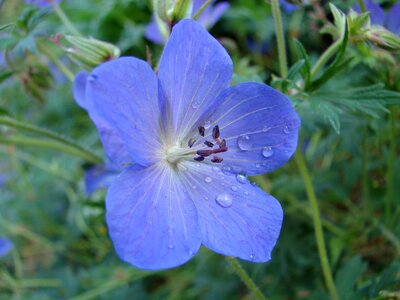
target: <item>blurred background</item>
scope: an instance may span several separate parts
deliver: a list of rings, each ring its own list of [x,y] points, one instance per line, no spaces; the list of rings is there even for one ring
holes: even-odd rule
[[[271,7],[266,1],[231,0],[229,8],[209,30],[229,51],[235,66],[234,82],[257,81],[280,87],[284,84],[302,119],[299,147],[304,155],[318,201],[329,259],[336,286],[341,299],[400,299],[400,219],[399,198],[400,192],[399,104],[400,79],[399,52],[369,43],[359,43],[356,35],[350,37],[344,55],[349,61],[321,84],[315,84],[308,90],[301,84],[302,76],[295,68],[285,82],[280,76]],[[37,134],[0,123],[0,236],[10,240],[14,248],[0,259],[0,299],[249,299],[253,298],[225,258],[204,248],[187,264],[170,270],[149,272],[136,269],[119,260],[108,237],[104,219],[104,188],[89,194],[83,178],[94,162],[36,145]],[[96,130],[85,111],[76,104],[72,96],[72,83],[60,68],[60,64],[74,74],[83,68],[70,59],[62,48],[49,39],[69,30],[52,6],[19,0],[2,0],[0,6],[0,117],[8,116],[59,133],[101,157],[103,153]],[[241,263],[268,299],[328,299],[315,239],[312,212],[299,168],[293,159],[283,167],[254,180],[281,202],[285,215],[281,235],[270,262],[263,264]],[[155,67],[163,47],[145,37],[146,28],[151,21],[151,2],[143,0],[62,0],[59,7],[81,34],[117,45],[123,54],[146,59],[150,53]],[[336,40],[333,18],[328,1],[312,1],[292,6],[283,0],[282,9],[290,67],[301,58],[296,40],[300,40],[312,64]],[[355,5],[355,1],[330,1],[346,14]],[[387,13],[397,1],[377,1]]]

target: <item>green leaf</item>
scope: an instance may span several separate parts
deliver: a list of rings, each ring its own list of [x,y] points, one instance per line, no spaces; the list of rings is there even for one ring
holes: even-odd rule
[[[302,70],[301,68],[301,73],[305,81],[305,82],[307,86],[310,79],[311,69],[311,62],[310,58],[305,49],[299,40],[296,39],[294,42],[295,44],[297,55],[300,58],[304,60],[304,64]]]
[[[357,256],[346,262],[338,272],[336,279],[336,286],[341,300],[345,300],[360,299],[357,295],[356,285],[357,281],[366,269],[368,265],[358,256]]]

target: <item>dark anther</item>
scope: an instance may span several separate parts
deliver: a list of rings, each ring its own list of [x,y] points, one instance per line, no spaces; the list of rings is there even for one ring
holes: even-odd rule
[[[196,152],[198,156],[199,155],[205,157],[209,156],[215,152],[212,150],[199,150]]]
[[[219,144],[219,147],[222,148],[226,148],[226,140],[224,139],[223,138]]]
[[[212,148],[214,145],[213,143],[209,141],[205,141],[204,144],[207,145],[207,146]]]
[[[224,160],[223,159],[222,157],[214,156],[213,157],[211,160],[212,163],[220,163]]]
[[[214,154],[219,153],[225,152],[229,149],[226,147],[220,147],[220,148],[213,150],[213,152]]]
[[[200,135],[204,137],[205,132],[205,128],[203,126],[199,126],[198,129]]]
[[[199,162],[204,160],[205,158],[202,156],[196,156],[198,157],[194,157],[195,162],[196,161],[200,161]]]
[[[197,141],[193,138],[190,138],[188,142],[189,149],[190,148],[194,145],[194,143]]]
[[[217,125],[213,128],[212,135],[214,139],[218,139],[220,135],[220,133],[219,126]]]

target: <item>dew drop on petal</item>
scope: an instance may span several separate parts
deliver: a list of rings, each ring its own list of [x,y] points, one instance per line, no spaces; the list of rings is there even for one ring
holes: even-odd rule
[[[233,186],[231,187],[232,191],[238,191],[238,187],[237,186]]]
[[[193,101],[191,105],[193,109],[197,109],[199,107],[199,103],[196,101],[194,101],[194,103]]]
[[[220,170],[221,169],[217,166],[213,166],[212,169],[214,172],[219,172]]]
[[[289,127],[287,126],[285,126],[283,130],[283,131],[285,134],[289,134],[290,132]]]
[[[272,148],[268,146],[264,147],[263,147],[262,151],[262,155],[266,158],[270,157],[272,156],[274,152]]]
[[[204,177],[206,178],[204,179],[206,183],[211,183],[212,182],[212,178],[207,176],[208,177]]]
[[[244,193],[246,196],[250,194],[249,193],[248,191],[244,191]]]
[[[261,166],[261,164],[260,163],[256,163],[255,166],[256,168],[260,168]]]
[[[205,121],[204,126],[205,129],[207,129],[211,127],[211,121],[207,120],[209,121]]]
[[[230,207],[232,204],[232,197],[231,195],[226,193],[222,193],[222,194],[217,195],[215,200],[218,205],[224,208]]]
[[[246,151],[251,149],[252,145],[252,141],[250,136],[246,135],[243,135],[238,137],[237,142],[238,148],[243,151]]]
[[[248,181],[246,176],[242,174],[238,174],[237,173],[236,178],[239,183],[244,184],[248,182],[246,181]]]
[[[232,173],[232,167],[228,166],[223,166],[222,168],[222,172],[227,175],[233,174]]]
[[[253,260],[255,256],[252,254],[250,256],[250,260]]]

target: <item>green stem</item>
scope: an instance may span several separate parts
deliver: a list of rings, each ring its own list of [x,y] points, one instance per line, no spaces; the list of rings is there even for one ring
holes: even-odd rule
[[[232,266],[235,270],[238,275],[247,287],[253,294],[256,299],[259,300],[266,300],[266,298],[261,292],[258,287],[249,276],[238,261],[235,258],[231,257],[227,257],[227,259]]]
[[[315,76],[318,72],[326,63],[337,51],[342,43],[342,40],[340,39],[336,41],[327,49],[325,51],[320,57],[313,67],[312,66],[311,75],[311,79],[315,77]]]
[[[61,8],[56,1],[52,1],[52,5],[55,12],[64,25],[71,34],[78,36],[82,36],[82,35],[75,27],[71,22],[67,16]]]
[[[202,14],[205,9],[213,0],[207,0],[198,10],[193,16],[192,18],[195,20],[197,20],[200,15]]]
[[[287,76],[288,70],[285,44],[283,27],[279,2],[278,0],[272,0],[271,2],[272,8],[272,12],[275,24],[276,35],[278,51],[278,55],[281,75],[283,78]]]
[[[319,208],[318,205],[318,201],[316,197],[311,178],[304,159],[302,152],[298,149],[295,154],[295,159],[304,182],[306,190],[307,195],[309,199],[310,204],[312,211],[313,222],[318,251],[324,277],[331,299],[335,300],[339,299],[334,283],[332,274],[329,263],[323,232]]]
[[[47,56],[65,76],[72,82],[73,82],[74,78],[74,74],[65,66],[53,52],[49,51],[46,47],[39,43],[38,42],[37,46],[40,51]]]
[[[396,138],[395,107],[392,107],[390,111],[389,120],[390,131],[389,132],[389,139],[390,143],[389,150],[387,165],[386,178],[386,183],[387,187],[385,197],[385,216],[386,224],[392,225],[391,224],[393,212],[392,202],[394,197],[394,169],[396,154]]]
[[[102,162],[102,159],[96,155],[92,152],[78,145],[72,141],[46,129],[40,128],[25,122],[18,121],[12,118],[8,117],[0,117],[0,125],[2,125],[22,130],[28,132],[38,134],[44,137],[49,138],[57,142],[53,142],[44,140],[37,140],[25,138],[16,138],[16,140],[20,145],[24,145],[28,146],[25,141],[29,141],[32,142],[31,146],[35,146],[42,147],[47,143],[53,149],[61,150],[61,151],[81,157],[89,161],[97,164]],[[11,144],[10,143],[13,137],[5,138],[2,137],[3,143]]]
[[[51,149],[69,154],[75,156],[80,157],[88,161],[96,164],[101,162],[101,159],[86,150],[80,148],[75,146],[68,145],[55,141],[43,139],[31,138],[24,136],[12,136],[4,138],[0,136],[0,144],[33,147],[44,148]]]
[[[366,8],[365,4],[363,0],[358,0],[358,2],[361,12],[363,13],[367,11]]]

